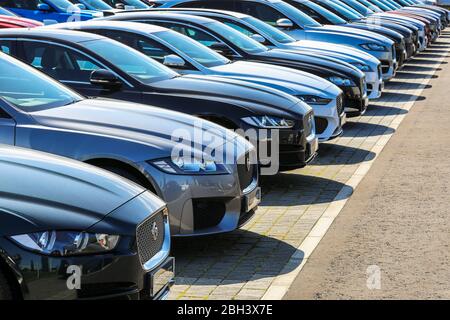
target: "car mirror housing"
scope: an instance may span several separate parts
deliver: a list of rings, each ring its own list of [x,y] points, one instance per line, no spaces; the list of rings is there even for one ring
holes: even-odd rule
[[[293,27],[294,26],[292,21],[289,19],[286,18],[282,18],[276,21],[276,25],[277,27],[285,29],[289,29]]]
[[[254,34],[249,37],[256,41],[260,43],[265,43],[266,41],[266,39],[262,36],[259,34]]]
[[[163,63],[165,66],[172,67],[183,67],[185,66],[185,62],[184,59],[183,59],[177,55],[173,54],[172,54],[164,57]]]
[[[86,6],[85,5],[81,3],[78,3],[74,5],[81,10],[86,10]]]
[[[49,5],[45,3],[39,3],[37,7],[38,10],[43,12],[47,12],[51,11],[51,9]]]
[[[118,77],[112,72],[108,70],[102,69],[98,69],[100,70],[96,70],[91,73],[90,80],[91,84],[95,85],[99,85],[111,89],[121,87],[122,83]]]
[[[121,10],[125,10],[125,5],[122,3],[116,3],[115,6],[115,8]]]

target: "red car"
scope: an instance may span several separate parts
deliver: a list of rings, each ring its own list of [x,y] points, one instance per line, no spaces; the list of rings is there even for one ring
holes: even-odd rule
[[[3,28],[30,28],[40,26],[44,25],[41,22],[29,19],[22,18],[17,16],[13,13],[5,9],[0,7],[0,29]]]

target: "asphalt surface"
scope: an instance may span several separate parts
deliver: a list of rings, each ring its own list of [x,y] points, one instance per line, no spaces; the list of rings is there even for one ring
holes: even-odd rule
[[[423,91],[373,165],[344,207],[289,289],[284,299],[450,299],[450,177],[450,68],[448,55],[450,51],[450,32],[445,32],[442,39],[430,50],[411,63],[419,68],[437,71]],[[441,65],[435,63],[442,56],[446,57]],[[409,71],[414,71],[414,67],[409,67]]]

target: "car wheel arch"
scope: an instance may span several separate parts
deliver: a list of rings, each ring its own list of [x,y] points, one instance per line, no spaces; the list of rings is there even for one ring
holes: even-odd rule
[[[24,292],[23,287],[21,287],[20,282],[21,281],[20,277],[5,260],[1,252],[2,249],[0,247],[0,284],[2,284],[2,275],[6,282],[9,287],[10,291],[10,298],[14,300],[23,300]]]
[[[138,184],[157,195],[160,196],[157,191],[157,189],[152,181],[143,173],[139,169],[128,163],[119,160],[108,158],[96,158],[83,161],[86,163],[106,170],[115,173],[132,181]]]

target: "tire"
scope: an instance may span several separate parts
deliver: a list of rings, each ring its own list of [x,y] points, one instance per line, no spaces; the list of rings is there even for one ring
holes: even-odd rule
[[[11,288],[6,278],[0,268],[0,300],[12,300],[13,296]]]

